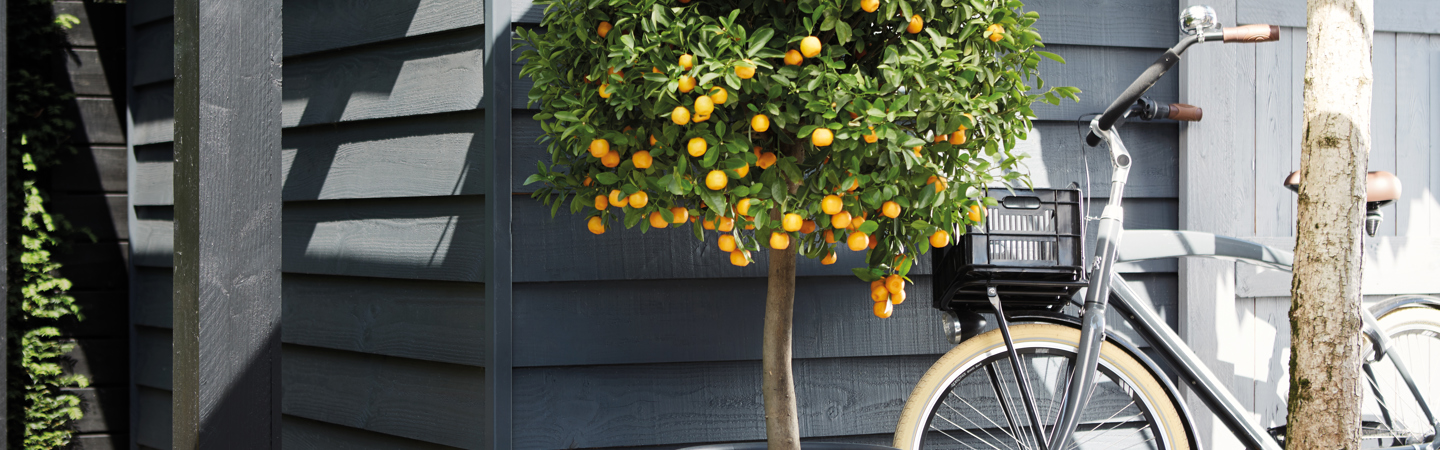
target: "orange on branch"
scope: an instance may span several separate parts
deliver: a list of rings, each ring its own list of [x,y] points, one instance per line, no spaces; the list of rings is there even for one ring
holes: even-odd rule
[[[850,226],[852,219],[852,215],[847,211],[839,211],[841,212],[831,215],[831,221],[832,227],[836,229],[844,229]]]
[[[713,103],[713,106],[722,106],[728,101],[728,93],[723,87],[713,87],[708,95]]]
[[[730,253],[730,259],[732,264],[736,266],[744,267],[749,265],[749,251],[743,250],[735,250]]]
[[[857,231],[851,233],[847,240],[848,248],[853,251],[861,251],[866,249],[869,245],[871,241],[866,233]]]
[[[678,125],[687,125],[690,121],[690,114],[689,110],[682,106],[677,106],[672,112],[671,116],[672,122]]]
[[[833,215],[839,213],[843,208],[843,200],[837,195],[826,195],[821,201],[821,211],[828,215]]]
[[[613,151],[608,153],[601,157],[601,162],[604,167],[610,168],[614,168],[618,166],[621,158],[619,152]]]
[[[715,230],[716,228],[715,220],[707,217],[702,222],[702,228],[706,230]]]
[[[687,147],[688,154],[693,157],[702,157],[707,152],[708,144],[703,137],[694,137],[688,142]]]
[[[728,184],[728,178],[723,171],[717,170],[711,170],[706,177],[706,187],[712,190],[720,190],[725,188]]]
[[[882,286],[872,286],[870,290],[870,296],[873,302],[884,302],[888,299],[890,295],[888,291]]]
[[[703,116],[709,116],[714,110],[714,106],[715,104],[711,98],[707,96],[699,96],[694,102],[694,110],[696,115]]]
[[[600,97],[604,99],[609,99],[612,95],[612,93],[608,92],[608,83],[602,83],[597,89]]]
[[[772,232],[769,243],[772,249],[781,250],[789,248],[790,244],[790,238],[788,234],[781,232]]]
[[[804,219],[799,214],[791,213],[787,213],[782,218],[782,229],[788,232],[793,232],[800,231],[804,224]]]
[[[607,229],[603,220],[600,216],[591,216],[587,222],[587,227],[590,232],[597,235],[603,234]]]
[[[861,0],[861,9],[867,12],[873,13],[877,10],[880,4],[879,0]]]
[[[589,146],[589,151],[592,156],[596,158],[600,158],[611,152],[608,141],[604,139],[594,139]]]
[[[890,317],[893,313],[893,304],[888,301],[878,302],[874,303],[873,312],[876,317],[883,319]]]
[[[652,228],[665,228],[669,226],[669,222],[665,220],[662,214],[658,211],[653,211],[649,216],[649,223]]]
[[[752,204],[752,200],[748,198],[742,198],[736,202],[734,209],[735,212],[741,216],[750,217],[749,211]]]
[[[896,305],[903,303],[906,298],[906,291],[902,290],[897,292],[891,293],[889,299],[891,304]]]
[[[950,134],[949,139],[949,143],[955,145],[960,145],[964,144],[968,140],[962,126],[962,130],[956,131]]]
[[[812,144],[818,147],[824,147],[832,144],[834,136],[833,132],[827,128],[820,128],[812,131],[811,138]]]
[[[632,193],[629,197],[629,202],[632,208],[642,208],[648,205],[648,194],[642,190]]]
[[[821,53],[822,47],[821,41],[817,37],[812,35],[813,36],[808,36],[802,39],[800,43],[800,51],[803,56],[808,58],[817,56]]]
[[[836,243],[836,239],[835,239],[833,230],[825,230],[823,233],[823,238],[825,242],[831,244]]]
[[[979,204],[973,204],[968,207],[969,211],[968,210],[967,216],[971,221],[977,223],[983,221],[984,217],[984,210]]]
[[[918,34],[923,30],[924,26],[924,22],[920,15],[916,14],[911,16],[906,31],[911,34]]]
[[[892,293],[901,291],[904,287],[904,280],[899,274],[892,274],[884,279],[884,285],[887,290]]]
[[[749,79],[753,78],[756,72],[756,68],[752,66],[751,67],[747,67],[743,65],[739,65],[737,64],[734,69],[737,76],[742,79]],[[748,59],[743,61],[748,64],[754,64]]]
[[[837,261],[838,257],[836,252],[831,251],[825,255],[821,261],[821,265],[832,265]]]
[[[610,192],[608,199],[610,204],[616,207],[623,208],[629,205],[629,197],[624,194],[622,190],[615,189]]]
[[[678,63],[683,70],[689,70],[693,67],[694,61],[693,55],[689,54],[682,54],[679,58]]]
[[[638,169],[646,169],[652,166],[653,162],[653,159],[649,152],[641,150],[633,154],[631,160],[634,166]]]
[[[808,234],[813,232],[817,227],[816,222],[808,219],[803,221],[800,231],[802,233]]]
[[[757,162],[757,166],[762,169],[766,169],[774,165],[777,160],[777,156],[772,152],[765,152],[760,155]]]
[[[729,232],[733,230],[734,226],[734,222],[733,218],[725,217],[720,217],[718,220],[716,230],[723,232]]]
[[[612,29],[613,28],[612,24],[607,21],[601,21],[597,28],[597,32],[601,38],[605,38]]]
[[[887,201],[882,204],[881,212],[885,217],[893,219],[897,217],[901,212],[901,208],[899,204],[893,201]]]
[[[784,63],[787,65],[802,65],[804,58],[798,50],[791,49],[786,52],[784,59]]]
[[[687,75],[681,75],[677,83],[678,90],[682,93],[687,93],[693,90],[696,85],[696,82],[694,78]]]
[[[676,224],[680,224],[685,222],[690,219],[688,209],[678,206],[670,208],[670,212],[672,213],[672,223]]]
[[[609,207],[609,203],[607,197],[603,195],[596,195],[594,201],[594,207],[598,210],[603,210]]]
[[[717,241],[717,245],[720,250],[727,252],[733,252],[736,248],[736,242],[734,236],[730,234],[722,234]]]
[[[870,133],[863,136],[864,141],[868,143],[874,143],[878,141],[878,135],[874,131],[874,127],[869,127]]]
[[[764,132],[768,130],[770,126],[770,121],[767,115],[761,114],[757,114],[751,118],[750,122],[752,129],[757,132]]]

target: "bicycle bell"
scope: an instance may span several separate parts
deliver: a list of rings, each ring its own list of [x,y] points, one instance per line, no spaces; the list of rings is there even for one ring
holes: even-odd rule
[[[1180,29],[1187,35],[1196,35],[1212,29],[1219,29],[1221,26],[1219,22],[1217,14],[1213,8],[1203,5],[1195,5],[1187,8],[1180,14]]]

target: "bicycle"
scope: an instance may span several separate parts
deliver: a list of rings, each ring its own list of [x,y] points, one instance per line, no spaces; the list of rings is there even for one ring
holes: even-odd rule
[[[1190,105],[1162,105],[1141,97],[1194,44],[1210,41],[1259,42],[1278,40],[1279,28],[1261,24],[1227,28],[1216,27],[1213,10],[1191,7],[1180,20],[1188,35],[1145,71],[1091,124],[1086,144],[1108,143],[1112,168],[1111,193],[1099,219],[1093,258],[1083,253],[1084,206],[1078,189],[1017,190],[989,209],[986,223],[965,236],[963,245],[935,253],[935,306],[945,312],[945,333],[955,347],[930,368],[912,392],[902,412],[894,440],[896,448],[1020,448],[1031,449],[1118,448],[1200,449],[1187,408],[1177,387],[1145,352],[1106,328],[1106,312],[1112,305],[1226,426],[1250,448],[1279,449],[1284,429],[1265,429],[1247,419],[1240,403],[1155,311],[1114,272],[1115,263],[1160,258],[1205,257],[1235,260],[1287,271],[1293,262],[1290,252],[1234,238],[1192,231],[1123,230],[1122,194],[1132,160],[1116,129],[1128,119],[1200,120],[1202,111]],[[1440,400],[1440,369],[1429,363],[1412,367],[1406,364],[1418,355],[1440,355],[1440,299],[1423,295],[1391,298],[1362,311],[1367,348],[1364,367],[1366,379],[1364,436],[1390,448],[1436,448],[1435,437],[1440,427],[1427,401]],[[1393,175],[1372,172],[1366,229],[1372,237],[1380,218],[1379,209],[1398,197],[1399,184]],[[998,327],[983,334],[985,315],[993,314]],[[1298,186],[1295,173],[1285,183]]]

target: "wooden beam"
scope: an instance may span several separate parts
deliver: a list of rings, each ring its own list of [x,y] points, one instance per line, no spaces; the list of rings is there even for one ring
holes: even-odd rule
[[[175,5],[176,80],[174,84],[175,214],[172,437],[174,448],[279,448],[281,441],[280,365],[281,261],[280,106],[281,0],[176,0]]]
[[[512,331],[513,273],[511,226],[512,146],[511,132],[512,40],[511,0],[484,0],[484,83],[482,107],[485,111],[485,148],[490,159],[484,165],[484,179],[488,181],[485,204],[485,300],[485,330],[488,349],[485,353],[485,369],[484,448],[503,449],[513,448],[512,409],[513,365]]]
[[[6,77],[8,60],[8,34],[6,25],[8,21],[5,2],[0,0],[0,85],[7,85]],[[8,334],[8,319],[6,311],[0,311],[0,358],[8,362],[7,350],[10,344],[6,341]],[[0,296],[8,299],[8,263],[0,266]],[[0,228],[0,253],[8,254],[8,225]],[[0,450],[8,449],[8,420],[6,424],[0,424]],[[5,149],[5,155],[9,156],[8,145],[7,127],[0,127],[0,149]],[[0,111],[8,111],[7,96],[0,96]],[[0,185],[9,187],[7,173],[0,173]],[[7,395],[0,399],[0,410],[8,411]],[[6,373],[0,373],[0,385],[8,386],[8,378]],[[6,198],[0,198],[0,210],[9,211]]]

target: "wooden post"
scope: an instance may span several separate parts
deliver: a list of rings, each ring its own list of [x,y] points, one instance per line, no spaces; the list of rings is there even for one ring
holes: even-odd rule
[[[0,0],[0,86],[7,86],[8,56],[7,52],[8,46],[8,1]],[[8,361],[8,321],[7,308],[0,308],[0,361]],[[8,262],[0,265],[0,298],[8,299]],[[8,224],[0,227],[0,254],[8,255]],[[8,127],[0,126],[0,150],[4,150],[0,154],[8,155]],[[8,446],[8,421],[0,424],[0,450],[5,450]],[[0,95],[0,111],[8,111],[8,95]],[[0,186],[8,186],[8,170],[0,171]],[[0,386],[8,386],[7,371],[0,371]],[[8,411],[7,396],[0,396],[0,411]],[[7,199],[0,196],[0,211],[8,211]]]
[[[212,448],[278,448],[280,444],[281,185],[280,181],[281,117],[281,0],[176,0],[175,5],[175,154],[174,177],[175,223],[174,245],[173,446],[179,449]]]
[[[484,165],[485,176],[489,183],[485,192],[487,254],[484,263],[487,268],[485,282],[485,319],[488,347],[486,352],[485,377],[486,449],[507,449],[513,446],[511,389],[513,383],[512,322],[512,278],[511,207],[512,165],[511,144],[512,110],[511,5],[509,0],[485,0],[484,10],[485,38],[483,71],[486,150],[490,159]]]

